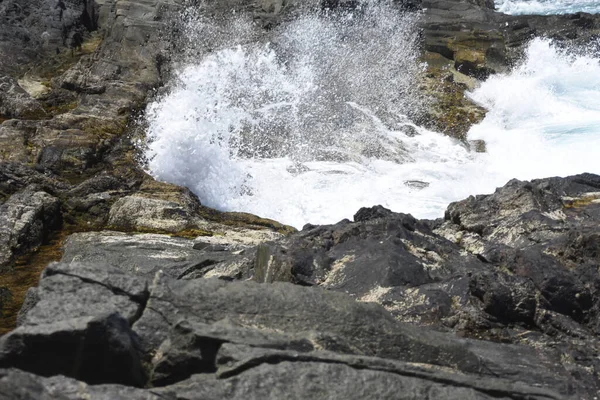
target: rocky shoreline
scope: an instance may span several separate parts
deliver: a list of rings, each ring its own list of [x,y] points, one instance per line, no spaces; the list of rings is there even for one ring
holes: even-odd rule
[[[450,205],[443,220],[425,221],[377,207],[360,209],[352,220],[326,226],[307,226],[301,231],[245,213],[223,213],[203,206],[188,189],[156,181],[140,168],[131,139],[140,133],[135,119],[156,88],[165,85],[181,33],[172,18],[193,3],[179,0],[62,0],[5,0],[0,3],[0,335],[0,398],[47,399],[348,398],[432,398],[594,399],[598,394],[600,224],[600,176],[588,174],[528,182],[512,181],[491,195],[473,197]],[[527,41],[535,35],[586,44],[600,33],[600,17],[586,14],[540,17],[496,14],[488,1],[425,0],[421,3],[398,2],[401,8],[422,9],[423,58],[429,65],[421,84],[434,98],[425,120],[430,126],[463,140],[470,125],[482,119],[485,111],[465,99],[464,91],[490,74],[505,71],[519,58]],[[232,1],[203,3],[204,11],[217,19],[234,9],[251,13],[265,30],[292,17],[300,7],[321,7],[320,1]],[[329,7],[352,6],[351,2],[339,1]]]
[[[0,386],[10,399],[25,392],[28,398],[178,398],[331,398],[397,398],[398,391],[406,392],[405,398],[435,398],[592,399],[597,394],[599,290],[597,267],[599,259],[600,176],[590,174],[528,182],[512,181],[492,195],[473,197],[451,205],[443,220],[425,221],[377,207],[360,209],[353,220],[327,226],[307,226],[301,231],[259,244],[212,236],[189,239],[156,234],[132,234],[110,231],[76,233],[67,238],[61,261],[47,266],[37,287],[30,289],[18,319],[19,327],[0,338],[0,368]]]

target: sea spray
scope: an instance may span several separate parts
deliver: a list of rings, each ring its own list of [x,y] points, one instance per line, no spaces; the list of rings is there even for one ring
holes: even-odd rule
[[[470,137],[485,140],[488,145],[486,168],[490,173],[490,179],[501,184],[502,180],[510,177],[528,179],[552,176],[563,176],[585,172],[600,173],[600,64],[598,59],[588,56],[571,54],[567,51],[558,49],[547,39],[535,39],[528,46],[525,61],[510,74],[493,76],[471,95],[473,99],[490,110],[483,122],[471,129]]]
[[[557,51],[548,41],[534,40],[522,65],[511,74],[492,77],[470,95],[490,110],[485,120],[470,131],[470,138],[486,140],[488,154],[471,153],[462,143],[414,124],[412,120],[425,105],[415,83],[422,68],[418,61],[416,17],[381,4],[353,13],[332,14],[317,12],[305,13],[261,36],[254,24],[242,15],[213,27],[210,19],[196,20],[195,31],[203,32],[195,45],[192,39],[168,91],[148,106],[146,117],[148,125],[147,168],[154,177],[192,188],[204,204],[223,210],[247,211],[299,227],[306,223],[332,223],[352,216],[358,208],[378,204],[423,218],[440,218],[449,202],[475,194],[488,193],[513,178],[527,179],[584,172],[600,172],[598,136],[600,77],[597,60],[587,57],[573,57]]]
[[[496,0],[496,10],[507,14],[516,15],[542,15],[565,14],[572,14],[582,12],[594,14],[600,12],[600,3],[596,0]]]

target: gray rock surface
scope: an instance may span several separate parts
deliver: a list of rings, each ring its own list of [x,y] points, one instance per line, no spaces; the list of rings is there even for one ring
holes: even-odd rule
[[[4,204],[0,205],[0,272],[7,270],[13,266],[15,255],[21,254],[39,247],[50,231],[59,227],[61,220],[58,199],[42,191],[38,191],[32,187],[10,197]]]
[[[520,60],[530,40],[536,37],[544,37],[553,39],[560,43],[587,48],[596,46],[596,36],[600,27],[600,16],[582,13],[571,15],[551,15],[547,16],[533,15],[512,16],[494,12],[494,1],[460,0],[421,0],[420,5],[425,10],[422,25],[424,32],[424,46],[426,50],[440,54],[453,62],[458,71],[483,79],[491,73],[506,71]]]
[[[381,207],[360,210],[355,216],[355,222],[345,221],[329,226],[307,226],[300,232],[277,242],[258,246],[254,279],[262,282],[287,281],[303,285],[320,286],[350,294],[360,301],[380,303],[399,320],[456,332],[467,337],[561,349],[574,369],[599,368],[595,356],[598,352],[597,328],[599,297],[596,270],[598,262],[597,240],[599,232],[598,196],[599,176],[584,174],[567,178],[552,178],[526,182],[512,181],[492,195],[473,197],[450,205],[444,221],[419,221],[407,215],[393,213]]]
[[[48,0],[29,0],[25,1],[11,0],[5,0],[0,6],[0,75],[20,72],[29,64],[49,56],[63,49],[69,49],[77,46],[82,36],[86,32],[97,29],[96,3],[90,0],[62,1]]]
[[[199,238],[195,240],[154,234],[127,234],[119,232],[104,231],[73,234],[66,240],[62,261],[68,263],[105,263],[118,268],[122,271],[143,276],[154,276],[159,270],[167,276],[178,279],[193,279],[208,275],[231,279],[249,276],[254,265],[255,253],[251,247],[233,243],[223,244],[211,244],[211,238]]]
[[[142,386],[145,382],[144,374],[136,344],[137,339],[130,329],[127,321],[117,313],[92,318],[75,318],[65,321],[36,326],[20,327],[4,337],[0,351],[0,366],[20,368],[44,376],[63,374],[69,375],[91,384],[114,383],[132,386]]]
[[[0,400],[80,400],[84,399],[101,400],[144,400],[173,399],[173,397],[160,397],[148,391],[120,385],[89,385],[80,381],[62,376],[55,376],[47,378],[14,369],[0,369]]]
[[[16,80],[8,76],[0,77],[0,115],[11,117],[21,118],[30,116],[34,117],[39,116],[45,116],[45,112],[41,105],[36,100],[32,98],[30,94],[20,87]]]
[[[258,398],[267,394],[255,385],[260,381],[272,390],[272,399],[291,384],[290,378],[294,373],[299,382],[314,382],[310,385],[296,383],[292,392],[299,398],[322,392],[326,398],[334,398],[340,391],[358,396],[368,390],[390,398],[400,387],[411,387],[404,398],[418,399],[426,392],[433,398],[489,398],[500,393],[506,398],[564,398],[570,396],[583,398],[595,390],[586,379],[569,377],[560,351],[461,339],[427,329],[400,323],[382,307],[372,303],[361,303],[344,294],[285,283],[261,284],[250,282],[230,282],[214,279],[177,280],[158,272],[154,275],[133,274],[127,267],[62,263],[48,266],[37,290],[38,301],[26,315],[21,326],[0,339],[0,366],[16,367],[44,375],[60,373],[92,383],[123,383],[101,373],[122,364],[123,356],[130,363],[136,361],[130,350],[135,348],[150,382],[161,388],[152,392],[189,399],[202,393],[207,397]],[[84,349],[104,348],[102,361],[106,367],[91,375],[84,373],[97,363],[98,352],[82,358],[66,357],[74,347],[70,340],[83,343]],[[120,340],[109,340],[110,335],[100,334],[108,343],[103,345],[96,335],[108,330]],[[134,375],[127,384],[138,384]],[[51,345],[55,340],[67,347]]]

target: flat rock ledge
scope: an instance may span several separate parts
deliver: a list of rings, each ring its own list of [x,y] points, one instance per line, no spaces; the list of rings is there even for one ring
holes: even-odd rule
[[[219,240],[210,236],[187,239],[155,234],[129,234],[111,231],[77,233],[67,239],[62,260],[45,268],[38,286],[29,292],[16,329],[0,338],[0,399],[301,399],[594,399],[598,393],[598,312],[599,298],[600,176],[587,174],[564,178],[552,178],[528,182],[512,181],[491,195],[473,197],[450,205],[444,219],[427,221],[392,212],[380,206],[360,209],[353,220],[327,226],[306,226],[302,231],[261,244]]]

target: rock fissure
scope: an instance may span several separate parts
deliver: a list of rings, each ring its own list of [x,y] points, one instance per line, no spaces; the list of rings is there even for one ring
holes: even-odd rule
[[[536,398],[542,398],[558,400],[563,398],[558,394],[535,388],[529,388],[529,392],[525,390],[517,391],[505,391],[491,388],[490,382],[483,382],[479,385],[472,381],[470,383],[467,374],[463,380],[437,376],[414,370],[410,370],[409,365],[405,370],[399,371],[400,364],[397,364],[392,367],[382,367],[365,365],[339,360],[328,359],[317,355],[303,354],[299,353],[295,355],[281,354],[272,354],[242,362],[234,367],[222,372],[217,372],[219,379],[227,379],[243,373],[264,363],[276,365],[283,362],[304,363],[315,362],[329,364],[337,364],[344,365],[357,370],[368,370],[379,371],[409,377],[421,379],[451,386],[458,386],[471,388],[496,398],[506,398],[507,395],[516,400],[527,400],[534,396],[539,396]]]
[[[75,274],[76,273],[69,273],[65,271],[58,271],[50,269],[45,272],[48,276],[57,275],[61,275],[73,277],[78,279],[85,283],[88,283],[101,286],[106,288],[113,292],[116,295],[121,295],[127,297],[134,302],[139,304],[142,309],[145,308],[150,296],[150,292],[146,289],[144,293],[139,295],[130,293],[118,287],[109,284]]]

